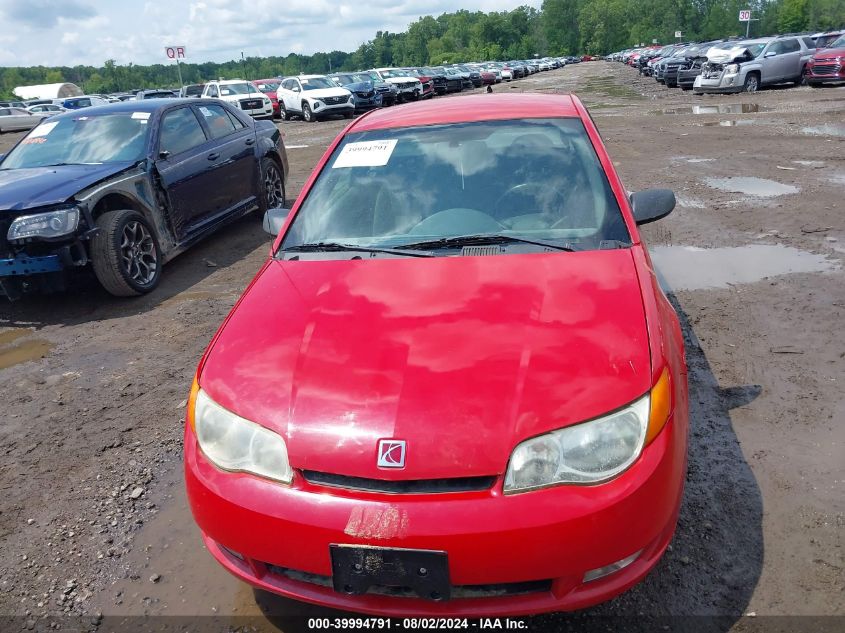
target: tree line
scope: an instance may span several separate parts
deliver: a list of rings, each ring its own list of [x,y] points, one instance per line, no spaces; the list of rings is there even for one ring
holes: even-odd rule
[[[737,21],[740,9],[751,9],[756,20],[751,27],[752,35],[845,28],[845,0],[545,0],[539,10],[525,5],[509,11],[484,13],[465,10],[418,18],[403,33],[380,32],[352,52],[334,51],[303,55],[291,53],[285,56],[253,57],[221,63],[181,63],[182,83],[198,83],[217,78],[238,78],[255,79],[298,74],[362,69],[385,66],[414,66],[469,61],[523,59],[546,55],[603,54],[644,43],[675,41],[674,34],[680,30],[685,41],[699,41],[744,34],[746,25]],[[0,94],[9,99],[15,86],[69,81],[78,84],[88,93],[108,93],[155,87],[174,87],[179,84],[174,64],[122,65],[108,59],[103,66],[13,67],[0,69]]]

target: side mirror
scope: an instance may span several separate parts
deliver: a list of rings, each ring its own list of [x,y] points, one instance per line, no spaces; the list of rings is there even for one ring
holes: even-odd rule
[[[277,236],[281,230],[290,212],[290,209],[278,208],[270,208],[265,213],[263,219],[263,227],[264,231],[273,236]]]
[[[637,225],[643,225],[660,219],[668,215],[675,207],[676,203],[676,199],[673,191],[666,189],[650,189],[632,193],[630,197],[634,218]]]
[[[774,51],[769,51],[763,56],[766,58],[768,58],[776,56],[778,54]]]

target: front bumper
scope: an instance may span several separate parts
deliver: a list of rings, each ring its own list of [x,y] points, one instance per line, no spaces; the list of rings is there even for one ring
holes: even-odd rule
[[[731,93],[742,92],[744,89],[743,81],[739,81],[742,75],[738,74],[727,74],[723,72],[720,76],[712,78],[706,78],[702,73],[697,77],[693,85],[693,92],[698,93]]]
[[[327,104],[321,101],[314,101],[311,105],[311,109],[315,116],[342,115],[355,112],[354,99],[352,104],[348,100],[338,104]]]
[[[369,96],[361,96],[354,92],[354,106],[356,110],[361,110],[365,109],[378,108],[383,106],[383,98],[381,94],[377,93],[372,94]]]
[[[307,483],[298,473],[289,487],[246,474],[221,472],[204,457],[189,426],[185,435],[185,477],[190,505],[209,551],[229,572],[256,587],[295,599],[336,608],[381,615],[435,615],[498,616],[580,609],[609,599],[638,583],[656,564],[673,536],[685,479],[687,419],[673,419],[630,469],[609,483],[593,486],[560,486],[514,495],[503,495],[501,476],[492,489],[480,492],[408,495],[394,495],[346,490]],[[473,587],[515,583],[546,582],[542,589],[517,595],[499,594],[475,597],[453,591],[453,599],[443,602],[379,594],[347,595],[332,589],[330,544],[363,545],[394,548],[446,551],[452,587]],[[584,573],[623,559],[640,550],[639,558],[622,570],[593,582],[583,583]]]
[[[811,84],[838,84],[845,83],[845,64],[833,63],[823,63],[808,68],[805,74],[806,80]]]
[[[59,272],[64,269],[64,265],[60,256],[56,254],[41,256],[29,256],[20,254],[13,258],[0,259],[0,277],[19,277],[54,272]]]

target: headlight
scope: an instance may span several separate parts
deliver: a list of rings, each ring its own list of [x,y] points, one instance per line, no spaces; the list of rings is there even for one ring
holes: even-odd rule
[[[46,238],[55,238],[70,234],[77,230],[79,219],[79,210],[75,208],[67,208],[44,213],[22,216],[15,219],[8,228],[7,240],[16,240],[35,237]]]
[[[195,386],[196,395],[191,398],[193,406],[192,424],[202,451],[215,465],[224,470],[246,472],[288,484],[292,479],[292,471],[289,463],[285,444],[282,437],[264,427],[243,418],[225,409],[213,401],[204,391]]]
[[[671,391],[668,371],[664,371],[651,392],[623,409],[594,420],[578,424],[527,440],[516,447],[510,459],[504,485],[504,492],[518,492],[558,484],[591,484],[603,482],[620,474],[636,461],[645,445],[656,437],[668,419],[671,408]]]
[[[739,65],[737,64],[730,64],[725,67],[725,72],[728,74],[735,74],[737,73],[739,69]]]

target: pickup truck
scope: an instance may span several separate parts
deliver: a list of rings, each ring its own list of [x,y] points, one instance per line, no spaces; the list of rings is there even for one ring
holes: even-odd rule
[[[223,100],[228,103],[255,118],[273,118],[273,102],[257,88],[253,83],[238,79],[229,80],[211,81],[204,85],[200,98],[211,98]]]

